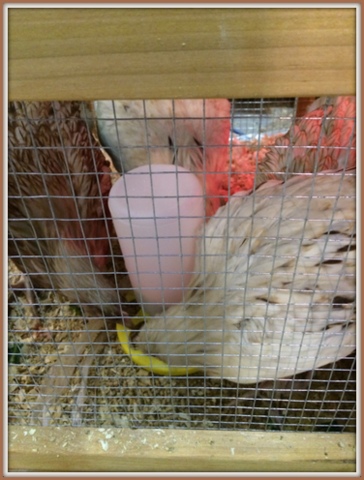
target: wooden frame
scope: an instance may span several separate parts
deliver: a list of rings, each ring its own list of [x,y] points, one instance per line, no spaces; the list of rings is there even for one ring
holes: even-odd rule
[[[26,9],[9,8],[9,100],[86,100],[108,98],[178,98],[219,97],[232,98],[334,95],[339,94],[355,94],[355,30],[356,12],[355,8],[263,9],[155,9]],[[289,433],[285,432],[149,430],[9,426],[9,471],[238,471],[355,472],[355,434]]]
[[[355,94],[355,9],[290,8],[276,9],[239,8],[235,9],[169,9],[9,9],[9,100],[35,100],[84,100],[108,98],[195,98],[201,97],[230,98],[302,96],[345,94]]]
[[[20,470],[42,472],[98,471],[111,472],[166,472],[170,471],[183,472],[219,471],[226,472],[290,472],[355,472],[355,434],[333,434],[281,432],[224,431],[182,430],[138,430],[107,428],[35,427],[11,427],[9,438],[9,464],[11,471]]]

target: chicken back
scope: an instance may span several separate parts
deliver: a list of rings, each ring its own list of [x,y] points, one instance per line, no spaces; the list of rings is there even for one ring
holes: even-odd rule
[[[286,377],[302,372],[315,369],[349,355],[355,347],[355,170],[345,171],[332,171],[314,175],[299,175],[286,181],[271,180],[250,194],[236,194],[202,227],[199,245],[199,262],[184,303],[169,308],[163,316],[152,318],[136,333],[134,340],[136,346],[151,355],[155,355],[173,366],[200,366],[208,376],[225,378],[240,383],[250,383]]]

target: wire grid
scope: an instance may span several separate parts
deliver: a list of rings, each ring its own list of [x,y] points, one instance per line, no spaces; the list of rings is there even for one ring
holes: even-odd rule
[[[73,102],[71,109],[67,103],[55,102],[45,110],[17,104],[17,114],[9,117],[9,205],[9,424],[29,425],[115,426],[119,427],[150,428],[237,429],[311,431],[354,431],[356,422],[355,346],[346,357],[311,371],[299,373],[293,377],[247,384],[207,375],[206,367],[191,375],[161,376],[138,366],[123,352],[112,321],[119,307],[131,317],[141,308],[135,297],[142,298],[144,294],[133,291],[116,234],[106,218],[109,214],[101,197],[108,198],[101,186],[102,177],[88,176],[88,172],[101,171],[114,182],[120,177],[113,166],[110,171],[100,167],[100,153],[110,160],[107,151],[115,163],[115,151],[109,150],[99,122],[98,134],[106,149],[100,150],[89,105]],[[225,185],[212,193],[222,205],[243,185],[246,189],[257,186],[255,172],[277,138],[290,132],[295,123],[300,99],[231,100],[231,118],[220,116],[229,122],[227,169],[215,164],[215,171],[223,170]],[[188,122],[194,122],[192,158],[197,151],[201,173],[193,162],[193,168],[199,175],[207,204],[207,162],[212,160],[209,151],[200,147],[208,143],[209,113],[204,101],[194,114],[181,116],[182,108],[173,102],[150,121],[147,102],[140,102],[141,112],[135,125],[142,130],[140,145],[125,146],[126,119],[108,117],[116,127],[122,121],[124,126],[115,128],[121,160],[126,151],[140,148],[147,151],[146,164],[153,162],[155,149],[165,148],[171,163],[181,163],[178,150],[186,146],[178,133],[188,127]],[[58,246],[64,239],[84,244],[73,252],[87,260],[81,271],[68,266],[73,260],[69,249],[62,253]],[[225,276],[223,299],[225,320],[229,318],[230,287],[227,270],[212,272],[212,276]],[[160,122],[163,131],[172,124],[170,137],[157,143],[151,132]],[[71,186],[71,194],[49,188],[59,175]],[[57,207],[48,215],[36,206],[39,199]],[[82,173],[82,181],[97,184],[96,194],[84,189],[77,179]],[[200,312],[213,300],[205,285]],[[342,300],[339,292],[334,296],[341,307],[346,301],[354,316],[354,300]],[[348,144],[335,146],[346,151],[348,158],[353,149],[353,131]],[[82,209],[82,200],[95,196],[96,205]],[[348,254],[354,250],[354,234],[344,245]],[[45,234],[48,221],[55,231],[52,242]],[[200,347],[209,340],[202,328],[199,337]],[[54,161],[64,169],[57,173],[48,167]],[[243,183],[233,183],[232,178],[240,173],[245,179]],[[74,148],[78,167],[73,170],[71,156]],[[70,216],[67,209],[68,199],[77,213]],[[28,229],[19,234],[22,219],[26,219]],[[228,359],[227,345],[223,341],[219,348]],[[210,220],[203,218],[202,239]],[[41,129],[48,122],[53,125],[48,134]],[[226,249],[219,252],[227,264],[228,253]],[[82,136],[82,155],[75,148]],[[51,151],[56,151],[61,158],[47,158]],[[190,289],[184,285],[182,298],[188,297]],[[104,299],[113,303],[113,309],[105,308]],[[281,240],[279,234],[271,243],[277,246]],[[234,242],[234,235],[227,227],[227,236]],[[243,303],[236,315],[244,316]],[[244,157],[244,168],[235,160]],[[272,368],[277,367],[277,358],[272,358]],[[118,293],[108,296],[108,287]],[[84,161],[86,174],[78,166]],[[26,189],[21,178],[27,174]],[[195,137],[198,127],[201,131],[200,139]],[[108,279],[104,285],[99,282],[100,277]],[[98,228],[89,231],[92,221]],[[163,312],[168,319],[168,304]],[[248,268],[245,274],[248,282],[250,273]],[[335,304],[328,309],[335,314]],[[126,317],[119,311],[119,321]],[[339,191],[332,191],[331,196],[336,197]],[[163,344],[163,331],[158,339]],[[64,209],[61,219],[56,215]],[[319,147],[324,133],[320,132]],[[20,167],[16,159],[24,160]],[[54,259],[58,256],[62,268]],[[42,266],[37,271],[37,260]],[[157,278],[161,272],[152,272]]]

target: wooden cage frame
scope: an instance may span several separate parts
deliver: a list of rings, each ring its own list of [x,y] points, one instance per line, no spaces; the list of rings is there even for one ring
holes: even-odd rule
[[[8,8],[9,30],[9,100],[82,100],[120,98],[204,98],[303,97],[325,95],[354,95],[356,90],[355,52],[356,40],[356,8],[130,8],[14,8]],[[9,471],[58,472],[84,471],[107,472],[196,472],[200,471],[241,472],[356,472],[356,434],[235,431],[134,430],[110,428],[35,427],[9,426]]]

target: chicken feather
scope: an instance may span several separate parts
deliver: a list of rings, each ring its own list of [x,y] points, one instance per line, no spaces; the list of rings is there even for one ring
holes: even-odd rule
[[[213,215],[222,203],[220,186],[228,168],[230,125],[230,102],[226,99],[184,99],[182,100],[103,100],[94,103],[98,134],[101,142],[110,155],[117,170],[123,173],[145,164],[177,164],[199,175],[206,197],[206,212],[208,216]]]
[[[108,338],[106,328],[106,319],[112,322],[124,316],[120,303],[120,296],[115,284],[105,273],[110,253],[109,229],[111,225],[108,212],[107,197],[111,187],[110,168],[99,147],[91,136],[82,115],[80,102],[11,102],[9,106],[9,127],[8,131],[9,147],[8,159],[9,173],[8,185],[9,239],[9,256],[21,271],[27,275],[35,289],[50,289],[62,294],[71,302],[80,306],[86,318],[85,327],[72,349],[72,354],[60,355],[40,384],[38,402],[43,404],[43,425],[48,423],[47,413],[49,406],[66,390],[77,366],[88,367],[95,355],[100,352]],[[84,355],[88,345],[92,345],[92,354]],[[40,412],[34,411],[34,421]],[[84,376],[81,393],[86,381]],[[57,387],[57,397],[53,394]]]
[[[29,275],[36,289],[54,289],[62,292],[71,302],[84,304],[84,308],[94,312],[100,310],[92,305],[97,287],[102,299],[101,303],[111,315],[121,314],[114,284],[101,274],[106,268],[110,253],[109,230],[111,226],[107,203],[107,196],[111,186],[110,170],[107,162],[91,137],[85,123],[81,118],[79,102],[14,102],[9,105],[9,176],[8,181],[9,203],[9,255],[20,270]],[[70,287],[76,273],[78,281]],[[93,289],[89,290],[93,279]]]
[[[266,154],[258,165],[255,183],[257,187],[269,179],[287,179],[294,173],[312,173],[316,171],[321,171],[335,169],[347,169],[355,167],[356,159],[356,96],[336,96],[334,97],[320,97],[309,106],[305,115],[296,119],[295,123],[286,134],[277,138],[274,146],[268,146]]]
[[[196,273],[191,282],[183,304],[172,306],[162,315],[150,319],[135,336],[135,345],[149,354],[157,356],[172,366],[197,366],[203,368],[208,376],[225,378],[239,383],[252,383],[286,377],[323,366],[350,354],[355,347],[355,170],[344,172],[328,172],[324,174],[293,177],[285,183],[272,179],[252,193],[245,195],[237,194],[202,227]]]

